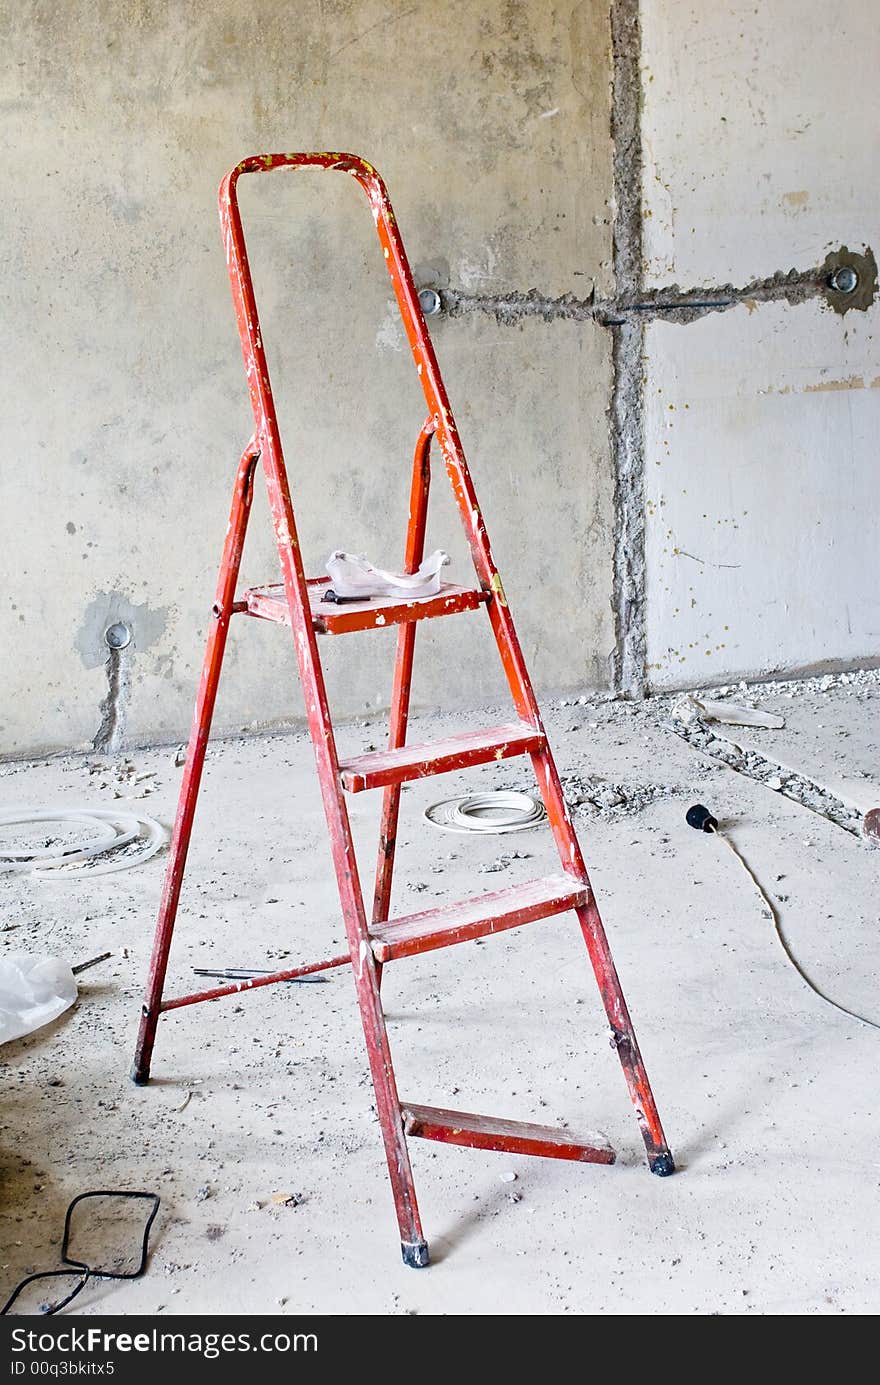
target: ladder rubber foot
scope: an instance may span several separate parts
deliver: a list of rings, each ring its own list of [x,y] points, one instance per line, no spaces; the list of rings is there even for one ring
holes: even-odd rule
[[[423,1268],[429,1266],[430,1262],[428,1244],[423,1240],[411,1243],[401,1242],[401,1251],[404,1264],[413,1268]]]
[[[148,1085],[150,1078],[150,1072],[148,1067],[144,1069],[139,1068],[136,1063],[131,1066],[129,1077],[132,1083],[138,1086],[143,1086]]]
[[[650,1171],[654,1174],[660,1177],[666,1177],[675,1173],[675,1165],[671,1153],[666,1152],[650,1157],[649,1162]]]

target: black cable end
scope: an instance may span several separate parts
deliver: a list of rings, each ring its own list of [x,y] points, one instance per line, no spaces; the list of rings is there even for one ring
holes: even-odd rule
[[[718,821],[703,804],[695,804],[688,809],[686,815],[686,823],[696,830],[707,832],[714,832],[718,830]]]

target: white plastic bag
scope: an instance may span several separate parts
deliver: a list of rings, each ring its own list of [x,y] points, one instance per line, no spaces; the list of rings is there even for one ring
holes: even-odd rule
[[[786,723],[781,715],[732,702],[701,699],[690,692],[679,696],[672,705],[672,713],[679,720],[688,724],[693,723],[702,717],[707,721],[749,727],[772,729],[783,729]]]
[[[10,953],[0,958],[0,1044],[23,1036],[51,1022],[74,1004],[78,996],[77,984],[70,966],[58,957],[20,953]]]
[[[440,570],[451,560],[446,552],[437,550],[426,558],[414,574],[399,574],[376,568],[364,555],[356,555],[337,550],[329,556],[326,565],[334,593],[338,597],[367,599],[378,596],[413,598],[435,595],[440,591]]]
[[[785,725],[784,719],[781,715],[736,703],[723,701],[710,701],[702,699],[696,703],[708,720],[732,725],[773,729],[783,729]]]

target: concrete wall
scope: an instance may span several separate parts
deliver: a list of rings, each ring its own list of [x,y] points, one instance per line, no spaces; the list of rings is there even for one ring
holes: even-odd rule
[[[694,0],[404,1],[69,0],[60,7],[25,2],[0,11],[6,170],[3,205],[0,542],[5,578],[0,614],[0,753],[183,738],[189,720],[235,464],[251,427],[215,212],[218,179],[245,152],[344,147],[366,155],[386,176],[412,261],[467,299],[466,310],[431,320],[433,333],[524,647],[539,689],[602,687],[666,687],[880,657],[874,443],[880,427],[877,307],[839,317],[821,301],[750,303],[680,326],[651,313],[612,327],[627,299],[671,282],[708,291],[818,264],[831,247],[876,245],[880,202],[875,165],[880,37],[869,0],[831,10],[812,0],[702,6]],[[280,174],[241,185],[303,546],[312,572],[337,545],[395,562],[403,539],[411,448],[424,412],[363,197],[349,178]],[[219,730],[275,724],[302,716],[291,644],[278,629],[242,620],[233,634],[217,716]],[[505,695],[484,619],[437,622],[420,637],[416,703],[466,703]],[[323,642],[333,705],[347,716],[387,704],[393,637]],[[441,472],[428,542],[452,550],[456,578],[469,566]],[[245,582],[273,580],[278,570],[262,498],[245,557]],[[131,624],[135,640],[116,669],[108,669],[104,630],[117,619]]]
[[[609,286],[610,52],[607,7],[598,0],[545,5],[539,0],[393,4],[370,0],[209,0],[69,0],[57,6],[23,2],[2,9],[4,145],[2,300],[2,548],[5,593],[0,609],[0,750],[9,753],[87,743],[109,722],[131,742],[183,737],[189,720],[234,468],[251,427],[216,218],[216,184],[241,155],[273,149],[348,148],[367,156],[386,177],[412,261],[447,265],[451,282],[482,289],[540,283],[553,292]],[[279,175],[243,191],[304,546],[314,572],[333,546],[354,547],[393,562],[402,545],[411,450],[423,413],[365,203],[351,180]],[[597,325],[527,323],[511,332],[485,316],[439,322],[434,335],[523,644],[541,687],[605,683],[611,650],[611,486],[605,413],[609,390],[609,339]],[[221,728],[259,725],[302,713],[291,648],[279,629],[243,620],[233,639],[217,719]],[[501,687],[479,617],[421,639],[420,704],[488,697]],[[347,715],[387,702],[393,637],[326,642],[334,705]],[[131,622],[135,638],[108,715],[105,627],[117,618]],[[277,569],[263,505],[256,506],[246,561],[248,581],[273,580]],[[467,571],[454,515],[439,488],[431,540],[453,551],[456,576]]]
[[[649,677],[655,687],[684,686],[740,675],[851,662],[880,655],[880,596],[875,578],[880,525],[877,502],[877,439],[880,434],[880,349],[877,306],[839,316],[818,300],[800,306],[749,303],[685,326],[655,322],[647,329],[645,391],[646,600]],[[780,270],[817,265],[832,247],[862,248],[880,239],[880,199],[875,132],[880,121],[880,35],[875,4],[865,0],[829,7],[816,0],[739,1],[712,7],[693,0],[642,0],[643,125],[646,277],[649,285],[744,285]]]

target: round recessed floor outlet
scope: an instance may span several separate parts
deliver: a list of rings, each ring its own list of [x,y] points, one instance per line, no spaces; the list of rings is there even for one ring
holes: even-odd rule
[[[120,621],[112,623],[105,631],[104,638],[107,646],[112,650],[120,650],[126,648],[131,642],[133,633],[130,626],[124,622]]]

